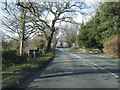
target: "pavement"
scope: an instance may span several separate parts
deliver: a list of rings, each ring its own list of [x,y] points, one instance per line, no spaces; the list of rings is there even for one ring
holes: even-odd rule
[[[20,84],[20,88],[118,88],[118,78],[119,80],[118,73],[118,59],[105,57],[100,57],[93,55],[95,54],[80,53],[69,51],[68,49],[64,48],[57,48],[55,57],[53,61],[49,63],[49,65],[42,70],[36,73],[35,75],[28,79],[23,82],[21,86]]]

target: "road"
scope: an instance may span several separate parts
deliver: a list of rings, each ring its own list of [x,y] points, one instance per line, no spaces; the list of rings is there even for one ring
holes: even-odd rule
[[[117,59],[108,58],[102,57],[94,56],[94,54],[78,53],[70,51],[64,48],[58,48],[56,51],[56,55],[54,59],[44,70],[40,71],[37,73],[32,77],[24,82],[21,86],[21,88],[118,88],[118,63]]]

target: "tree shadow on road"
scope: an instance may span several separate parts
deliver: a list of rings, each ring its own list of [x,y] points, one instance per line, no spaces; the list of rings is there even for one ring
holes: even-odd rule
[[[49,79],[53,79],[57,77],[60,77],[71,76],[84,75],[82,76],[87,75],[92,75],[105,74],[110,74],[104,70],[100,69],[96,70],[92,69],[82,69],[84,70],[80,71],[66,72],[67,71],[59,72],[59,71],[55,73],[51,74],[47,74],[41,75],[42,72],[40,72],[35,76],[30,79],[26,84],[25,82],[25,87],[22,87],[22,85],[20,85],[20,88],[27,88],[30,84],[36,80],[42,80],[46,79],[44,80]],[[111,72],[118,73],[118,70],[116,69],[110,69]],[[24,83],[23,82],[23,84],[24,84]],[[34,87],[33,86],[33,88],[34,88]]]

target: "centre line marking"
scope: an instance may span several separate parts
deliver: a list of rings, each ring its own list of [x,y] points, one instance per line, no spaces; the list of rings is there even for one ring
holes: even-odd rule
[[[86,61],[94,65],[95,66],[99,67],[99,68],[104,70],[109,73],[113,76],[117,78],[119,78],[119,76],[114,73],[111,72],[102,67],[99,66],[99,65],[89,61],[90,60],[84,60],[84,63]],[[81,57],[80,57],[74,54],[70,54],[76,56],[78,58],[83,58]]]
[[[78,58],[83,58],[74,54],[70,54],[77,57]]]
[[[95,68],[97,67],[93,66],[94,69],[97,69]]]
[[[101,67],[98,65],[94,63],[87,60],[87,61],[95,66],[99,67],[99,68],[104,70],[105,71],[109,73],[113,76],[117,78],[119,78],[119,76],[114,73],[111,72],[102,67]]]
[[[58,50],[62,51],[64,50],[60,49]]]
[[[86,62],[86,60],[83,61]]]

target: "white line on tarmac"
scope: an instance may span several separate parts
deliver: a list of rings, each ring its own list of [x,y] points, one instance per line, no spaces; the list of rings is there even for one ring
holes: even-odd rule
[[[62,51],[64,50],[60,49],[58,50]]]
[[[95,68],[97,67],[93,66],[94,69],[97,69]]]
[[[86,60],[83,61],[86,62]]]
[[[74,54],[70,54],[77,57],[78,58],[83,58]]]
[[[117,62],[119,61],[117,60],[113,60]]]
[[[117,78],[120,77],[114,73],[111,72],[102,67],[101,67],[98,65],[94,63],[87,60],[87,61],[95,66],[99,67],[99,68],[104,70],[109,73],[113,76]]]
[[[117,78],[119,78],[119,76],[114,73],[111,72],[102,67],[101,67],[98,65],[94,63],[89,61],[90,60],[85,60],[83,61],[87,61],[95,66],[100,67],[99,68],[104,70],[109,73],[113,76]],[[76,56],[78,58],[83,58],[74,54],[70,54]],[[97,67],[93,67],[95,68]]]
[[[105,71],[109,73],[113,76],[117,78],[120,77],[116,75],[116,74],[109,71],[102,67],[101,67],[98,65],[94,63],[87,60],[87,61],[95,66],[99,67],[99,68],[104,70]]]

